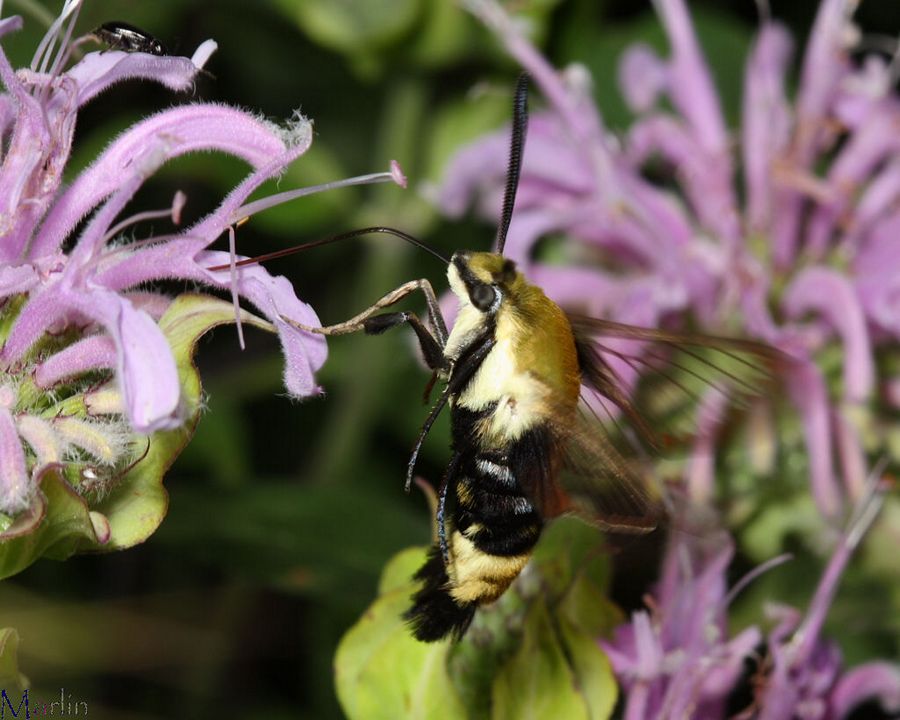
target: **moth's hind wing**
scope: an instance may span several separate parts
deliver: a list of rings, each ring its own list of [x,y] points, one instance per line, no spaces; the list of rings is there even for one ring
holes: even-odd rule
[[[603,419],[619,448],[638,439],[657,452],[691,442],[698,428],[698,411],[704,402],[716,407],[723,416],[744,410],[758,397],[776,397],[776,388],[792,360],[779,350],[755,341],[690,333],[678,333],[638,327],[568,313],[575,338],[588,403]]]
[[[527,433],[518,444],[523,455],[514,461],[514,470],[525,492],[543,518],[551,518],[570,512],[606,531],[622,533],[646,533],[656,528],[663,514],[659,495],[651,489],[651,476],[646,463],[622,455],[612,443],[604,428],[583,410],[573,413],[562,408],[550,407],[540,427]]]
[[[656,457],[693,446],[704,407],[715,407],[719,415],[715,421],[724,424],[729,411],[745,409],[758,397],[772,395],[790,359],[775,348],[753,341],[686,333],[673,333],[568,314],[575,338],[582,378],[582,406],[575,422],[568,412],[550,412],[548,447],[554,448],[557,467],[532,464],[525,486],[545,518],[571,511],[601,528],[616,533],[650,533],[664,519],[663,497],[650,462]]]
[[[626,455],[619,451],[605,428],[586,410],[582,408],[574,427],[565,430],[565,447],[560,483],[570,503],[569,511],[605,531],[612,533],[641,534],[655,530],[661,522],[665,514],[660,490],[657,485],[649,459],[638,454]]]

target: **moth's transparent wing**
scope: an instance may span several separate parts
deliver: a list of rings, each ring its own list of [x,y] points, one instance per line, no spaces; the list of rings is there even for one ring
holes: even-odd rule
[[[552,460],[535,463],[525,475],[525,488],[545,518],[572,511],[606,531],[636,533],[651,532],[663,518],[662,496],[653,477],[652,460],[662,452],[669,453],[692,444],[705,407],[716,407],[716,423],[724,422],[730,409],[747,408],[752,398],[772,392],[787,357],[769,346],[751,341],[693,334],[678,334],[571,315],[583,381],[582,406],[576,418],[563,410],[549,410]]]
[[[561,444],[565,444],[558,482],[567,501],[566,512],[574,513],[605,531],[615,533],[647,533],[657,528],[664,514],[661,494],[655,484],[652,468],[647,458],[635,453],[628,455],[620,451],[613,442],[607,429],[600,425],[592,415],[581,410],[573,426],[558,429]]]
[[[715,422],[722,425],[732,416],[746,410],[755,398],[774,395],[790,359],[779,350],[755,341],[687,333],[676,333],[633,326],[571,314],[569,318],[576,340],[587,404],[614,439],[614,444],[627,455],[624,445],[639,439],[656,452],[689,445],[704,421],[703,412],[716,414]]]

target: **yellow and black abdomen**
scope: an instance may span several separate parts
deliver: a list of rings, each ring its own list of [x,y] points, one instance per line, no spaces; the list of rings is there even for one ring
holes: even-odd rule
[[[455,454],[448,477],[447,557],[445,562],[439,545],[432,548],[428,559],[415,577],[424,584],[415,595],[413,606],[406,616],[419,640],[437,640],[451,634],[458,638],[465,632],[478,606],[495,601],[507,590],[526,564],[542,532],[543,520],[522,487],[521,476],[547,445],[539,429],[526,432],[518,439],[491,449],[480,448],[471,438],[472,428],[490,417],[493,407],[477,413],[455,406],[452,418]]]

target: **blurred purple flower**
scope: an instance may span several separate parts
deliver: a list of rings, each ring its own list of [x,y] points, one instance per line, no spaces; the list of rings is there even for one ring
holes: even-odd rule
[[[765,720],[840,720],[864,701],[878,700],[887,713],[900,711],[900,667],[884,662],[871,662],[845,672],[837,645],[820,638],[821,628],[848,560],[880,508],[883,494],[870,488],[839,541],[814,594],[806,616],[787,606],[769,608],[769,614],[779,622],[766,638],[764,657],[758,657],[764,639],[760,630],[751,626],[729,639],[726,612],[730,602],[752,579],[788,558],[782,555],[754,571],[726,593],[726,571],[733,555],[733,544],[726,533],[674,532],[663,565],[662,577],[649,603],[652,612],[635,612],[630,623],[617,628],[613,640],[601,642],[626,693],[625,720],[676,718],[717,719],[725,717],[730,694],[735,690],[749,661],[758,666],[753,682],[755,689],[753,705],[732,717]]]
[[[674,533],[663,567],[663,575],[652,601],[652,614],[642,611],[633,614],[631,623],[617,628],[613,642],[601,642],[627,695],[625,719],[678,717],[723,718],[727,698],[744,671],[744,659],[751,655],[763,638],[757,628],[748,628],[732,639],[727,638],[726,570],[733,556],[733,544],[725,532],[709,537],[710,542],[702,547],[685,533]]]
[[[619,74],[622,90],[637,119],[622,139],[607,130],[591,98],[589,74],[580,66],[558,73],[520,33],[518,28],[494,0],[466,0],[466,5],[491,28],[534,79],[549,107],[532,115],[515,213],[505,249],[553,299],[588,313],[642,326],[670,326],[691,318],[709,332],[735,334],[734,321],[742,323],[744,335],[768,342],[796,358],[786,385],[802,419],[814,499],[826,518],[839,518],[846,499],[858,500],[867,470],[859,436],[842,409],[871,399],[876,389],[874,350],[900,340],[900,141],[900,105],[887,64],[875,56],[856,66],[849,61],[851,1],[823,0],[805,52],[798,90],[792,104],[784,90],[793,42],[783,26],[764,18],[746,64],[740,144],[734,144],[683,0],[658,0],[654,3],[670,40],[671,56],[665,60],[643,44],[625,52]],[[476,199],[478,213],[496,220],[505,181],[506,132],[499,132],[466,146],[451,162],[438,198],[445,213],[458,216]],[[814,358],[830,342],[843,348],[843,380],[838,405],[831,404],[825,379]],[[548,265],[531,258],[537,239],[552,233],[565,234],[571,265]],[[656,185],[643,172],[650,160],[671,167],[677,190]],[[696,499],[710,497],[712,476],[698,471],[689,478]],[[583,263],[594,248],[614,261],[614,270]],[[657,102],[666,95],[672,111]]]
[[[28,506],[34,491],[32,477],[73,449],[112,464],[130,432],[147,433],[178,426],[184,419],[175,361],[157,322],[169,301],[165,295],[145,290],[147,283],[166,278],[189,280],[201,285],[232,290],[253,304],[277,329],[286,358],[284,379],[289,395],[301,397],[319,392],[313,375],[327,357],[323,338],[302,332],[289,324],[319,325],[315,312],[297,298],[290,283],[258,266],[213,271],[208,268],[229,264],[231,254],[206,250],[224,232],[258,209],[324,188],[305,188],[246,205],[247,196],[306,151],[312,140],[312,123],[297,113],[284,128],[237,109],[211,104],[191,104],[165,110],[134,125],[116,138],[92,164],[66,186],[61,185],[80,107],[114,84],[133,77],[158,82],[175,91],[186,91],[215,48],[215,42],[205,41],[191,58],[108,51],[89,53],[67,68],[74,46],[84,41],[71,39],[81,0],[69,0],[41,43],[30,67],[16,71],[0,51],[0,77],[6,89],[0,97],[0,125],[4,154],[0,177],[0,292],[3,343],[0,359],[5,374],[0,383],[0,511],[11,514]],[[124,228],[149,217],[171,216],[177,225],[183,197],[177,196],[172,210],[116,220],[144,182],[165,162],[186,153],[216,150],[244,159],[253,170],[212,212],[188,229],[127,244],[115,240]],[[94,378],[96,371],[114,371],[119,392],[90,418],[76,419],[59,409],[61,388],[80,378]],[[21,18],[0,19],[0,37],[21,28]],[[331,184],[336,185],[397,179],[390,172]],[[44,399],[31,406],[23,398],[36,396]]]

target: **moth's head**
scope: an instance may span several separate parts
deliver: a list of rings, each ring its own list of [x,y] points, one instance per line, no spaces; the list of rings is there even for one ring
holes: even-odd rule
[[[457,252],[453,256],[448,267],[448,276],[450,287],[463,304],[468,303],[481,312],[488,314],[496,313],[505,297],[509,297],[524,280],[513,261],[499,254],[486,252]]]

